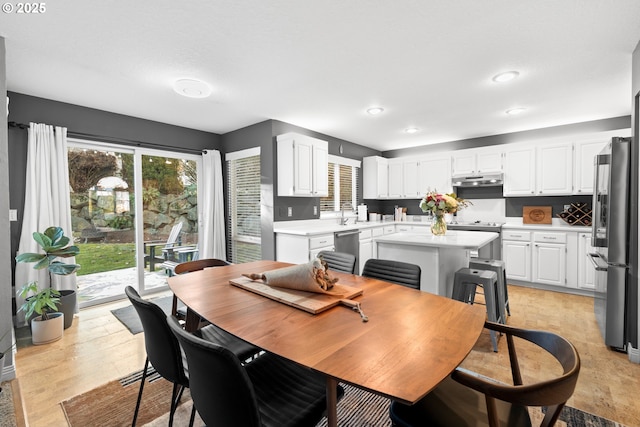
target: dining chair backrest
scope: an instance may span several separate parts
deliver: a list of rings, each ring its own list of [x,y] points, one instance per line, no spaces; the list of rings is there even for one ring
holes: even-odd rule
[[[212,258],[207,258],[205,259],[201,259],[190,261],[185,262],[177,264],[174,269],[175,274],[181,274],[201,270],[208,268],[215,267],[231,265],[228,261]]]
[[[580,369],[580,359],[577,351],[573,344],[561,336],[547,331],[529,330],[487,321],[484,328],[506,335],[513,385],[495,380],[459,367],[444,381],[417,403],[410,406],[395,402],[391,404],[390,415],[394,425],[400,426],[437,425],[468,425],[462,421],[467,420],[475,425],[488,425],[492,427],[502,425],[531,425],[527,407],[545,407],[545,415],[539,425],[543,427],[550,427],[554,425],[567,401],[574,392]],[[561,369],[553,372],[537,372],[536,375],[540,380],[524,383],[516,350],[516,337],[543,349],[558,361]],[[535,350],[532,346],[522,347],[528,351]],[[481,404],[484,400],[486,407]],[[538,352],[536,358],[541,357]]]
[[[167,316],[159,306],[147,300],[142,299],[133,287],[127,285],[125,292],[139,316],[143,328],[145,345],[146,350],[149,361],[159,374],[164,378],[171,382],[188,387],[189,381],[185,373],[180,347],[178,342],[167,323]]]
[[[354,275],[356,263],[356,256],[352,254],[343,252],[329,251],[322,251],[318,253],[318,258],[322,258],[327,264],[328,268],[335,271],[349,273]]]
[[[398,284],[415,289],[420,289],[421,269],[418,265],[397,261],[381,259],[370,259],[365,262],[361,275],[386,281]]]
[[[256,398],[253,386],[245,370],[239,360],[231,351],[226,348],[199,338],[184,330],[180,324],[173,318],[169,318],[169,326],[179,341],[186,355],[192,376],[190,387],[192,398],[199,414],[206,425],[217,425],[260,426],[260,416],[256,403]]]

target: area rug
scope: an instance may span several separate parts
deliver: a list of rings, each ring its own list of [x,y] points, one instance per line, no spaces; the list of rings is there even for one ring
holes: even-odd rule
[[[102,386],[61,403],[69,425],[73,427],[83,427],[92,425],[127,426],[131,424],[142,372],[138,371],[120,380],[110,382]],[[360,389],[344,384],[345,394],[338,404],[337,412],[341,427],[388,427],[392,425],[388,415],[389,400]],[[138,426],[151,427],[167,426],[172,385],[154,373],[148,377],[149,383],[145,385],[138,421]],[[565,407],[556,427],[624,427],[623,425],[570,407]],[[173,421],[176,426],[188,425],[192,405],[187,389]],[[544,416],[539,408],[532,408],[531,413],[533,420],[541,420]],[[327,427],[326,417],[316,427]],[[195,425],[202,426],[202,421],[198,418]]]
[[[11,384],[8,382],[0,383],[0,427],[16,427],[17,424],[13,399],[13,396]]]
[[[131,305],[130,305],[116,309],[110,311],[132,334],[137,334],[143,331],[142,325],[135,308]],[[166,297],[154,298],[150,300],[162,308],[164,312],[168,315],[171,313],[173,298],[171,295]]]

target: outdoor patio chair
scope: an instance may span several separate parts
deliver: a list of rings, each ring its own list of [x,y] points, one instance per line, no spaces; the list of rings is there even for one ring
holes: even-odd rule
[[[166,241],[157,240],[149,241],[145,241],[143,244],[145,256],[144,259],[144,263],[145,269],[148,265],[150,271],[155,271],[155,266],[164,262],[167,258],[165,255],[165,250],[177,247],[181,245],[180,235],[183,224],[180,222],[173,226]],[[157,253],[157,248],[161,248],[162,253]]]

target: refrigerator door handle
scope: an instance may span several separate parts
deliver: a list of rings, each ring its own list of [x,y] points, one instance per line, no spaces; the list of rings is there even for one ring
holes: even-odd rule
[[[602,259],[598,253],[588,253],[589,259],[592,263],[596,271],[607,271],[608,269],[608,264]]]

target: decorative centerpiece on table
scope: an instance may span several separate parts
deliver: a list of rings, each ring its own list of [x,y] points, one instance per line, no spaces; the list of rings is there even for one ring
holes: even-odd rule
[[[448,229],[444,218],[445,213],[455,213],[471,204],[470,202],[458,197],[455,193],[439,193],[436,191],[429,191],[421,201],[419,205],[423,212],[431,212],[434,217],[431,226],[431,231],[433,235],[444,235]]]

